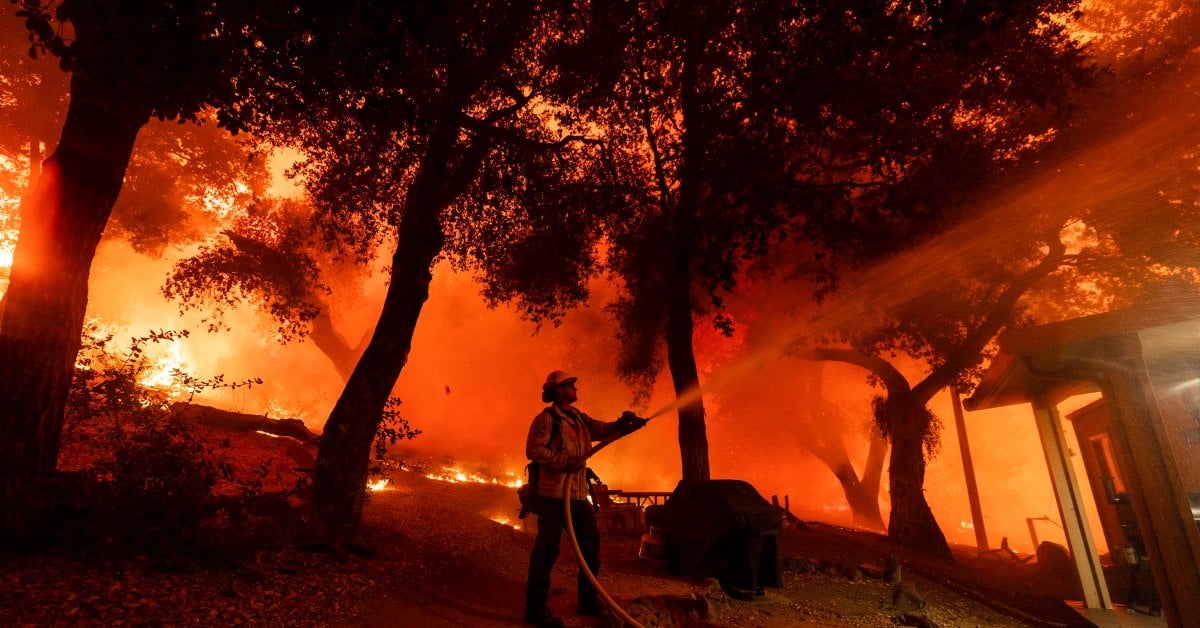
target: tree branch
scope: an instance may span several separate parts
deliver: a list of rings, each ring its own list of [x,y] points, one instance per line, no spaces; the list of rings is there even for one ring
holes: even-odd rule
[[[906,378],[889,362],[881,357],[868,355],[856,349],[838,348],[813,348],[793,353],[794,357],[805,360],[822,361],[833,361],[851,364],[867,370],[884,382],[889,398],[906,394],[912,391]]]
[[[1062,265],[1067,258],[1065,246],[1058,237],[1049,239],[1049,252],[1040,262],[1017,277],[1000,295],[979,326],[969,333],[957,350],[950,353],[946,360],[914,388],[914,394],[925,402],[939,390],[951,384],[960,372],[982,361],[982,352],[1001,330],[1012,324],[1017,302],[1039,281],[1049,275]]]

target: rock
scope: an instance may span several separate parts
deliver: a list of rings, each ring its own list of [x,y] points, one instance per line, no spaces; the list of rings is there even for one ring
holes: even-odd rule
[[[893,588],[892,603],[892,609],[904,612],[923,609],[925,605],[925,601],[917,590],[915,583],[902,581]]]
[[[626,612],[644,626],[664,626],[689,625],[689,621],[706,620],[717,610],[713,606],[713,597],[706,593],[700,596],[694,594],[674,595],[655,595],[638,597],[624,606]],[[622,626],[621,619],[607,611],[601,617],[601,625]],[[718,588],[717,592],[723,595]]]
[[[844,578],[852,582],[856,582],[862,579],[862,573],[857,566],[850,565],[845,567],[842,574]]]
[[[703,606],[704,613],[709,617],[719,614],[730,607],[730,598],[721,591],[716,592],[718,593],[704,595],[699,597]]]
[[[652,596],[644,596],[636,599],[624,606],[624,610],[632,617],[644,626],[650,626],[673,625],[673,621],[667,608],[660,603],[656,603]],[[607,613],[601,615],[602,620],[610,621],[615,620],[615,624],[604,623],[604,625],[618,626],[622,624],[619,618],[612,618]]]
[[[690,616],[695,616],[706,619],[711,614],[711,605],[704,599],[692,594],[684,595],[662,595],[663,603],[673,616],[685,617]]]

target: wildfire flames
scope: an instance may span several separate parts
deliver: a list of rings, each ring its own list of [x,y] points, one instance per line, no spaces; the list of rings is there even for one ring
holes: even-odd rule
[[[437,481],[458,484],[469,483],[516,488],[522,486],[522,481],[515,473],[505,472],[505,478],[487,477],[479,473],[468,472],[455,466],[443,466],[436,472],[423,472],[400,465],[400,470],[421,473],[425,478]],[[498,514],[484,515],[495,523],[518,530],[523,529],[520,521],[515,522],[508,516]],[[368,484],[368,489],[372,491],[388,490],[389,480],[383,479],[379,481]]]
[[[442,467],[441,471],[424,474],[429,479],[454,483],[474,483],[495,485],[518,488],[524,483],[515,473],[506,472],[506,476],[511,479],[488,478],[476,473],[469,473],[458,468]]]
[[[493,521],[502,525],[511,527],[516,530],[521,530],[521,524],[513,524],[509,518],[503,516],[497,515],[489,518]]]
[[[538,385],[549,371],[563,367],[580,376],[580,408],[599,419],[612,419],[632,403],[628,386],[613,373],[614,339],[604,310],[620,296],[620,286],[605,278],[587,285],[591,303],[532,336],[530,323],[517,309],[485,303],[472,279],[443,261],[431,269],[432,279],[404,371],[393,392],[404,401],[404,416],[422,433],[413,445],[429,456],[451,452],[456,460],[501,460],[493,472],[467,471],[471,463],[401,468],[435,481],[519,488],[524,482],[512,458],[523,459],[525,433],[536,410]],[[201,242],[174,241],[154,254],[135,247],[115,229],[98,246],[90,278],[87,314],[118,338],[138,337],[150,329],[191,329],[193,339],[146,346],[147,365],[137,382],[174,400],[191,399],[182,378],[228,375],[230,381],[260,375],[266,382],[250,387],[196,393],[195,400],[243,412],[300,418],[317,432],[346,384],[313,342],[281,343],[256,304],[228,305],[220,332],[206,336],[194,332],[212,326],[199,312],[176,316],[178,304],[162,300],[159,290],[172,265]],[[725,305],[738,333],[728,338],[710,325],[696,325],[694,349],[702,381],[713,476],[745,478],[766,496],[792,494],[792,510],[801,517],[846,523],[854,516],[832,466],[807,453],[799,426],[814,394],[796,387],[796,360],[777,358],[778,346],[802,329],[798,314],[810,306],[799,285],[768,273],[739,279],[738,291]],[[1056,508],[1039,441],[1024,407],[970,413],[967,418],[984,517],[978,524],[996,539],[1011,537],[1014,549],[1033,550],[1031,521],[1047,521],[1035,531],[1044,541],[1065,539],[1056,521],[1038,517]],[[620,442],[588,464],[615,489],[669,491],[679,477],[676,423],[669,413],[639,433]],[[1092,171],[1074,184],[1089,194],[1075,205],[1118,204],[1123,189],[1160,189],[1153,167],[1135,181],[1120,176],[1127,153],[1152,161],[1151,148],[1162,144],[1154,133],[1181,134],[1190,114],[1187,104],[1163,101],[1164,120],[1177,120],[1179,126],[1147,126],[1131,138],[1100,145],[1078,160]],[[831,431],[821,441],[845,444],[846,467],[859,472],[868,454],[872,390],[857,367],[826,366],[821,376],[823,401]],[[976,523],[970,520],[957,434],[947,427],[939,452],[930,462],[924,490],[951,543],[974,544]],[[329,320],[352,345],[374,328],[388,283],[377,265],[350,279],[331,273]],[[19,224],[17,195],[28,185],[24,154],[0,155],[0,175],[13,181],[0,189],[0,298],[7,286]],[[237,221],[254,186],[238,181],[182,199],[180,206],[223,226]],[[969,242],[993,243],[1011,239],[1026,227],[1018,216],[968,238],[943,238],[943,250],[924,245],[907,257],[913,268],[950,268],[958,259],[948,254]],[[282,148],[271,168],[270,198],[304,197],[302,181],[281,174],[303,156]],[[1071,222],[1062,237],[1074,257],[1103,244],[1092,222]],[[1017,189],[1007,196],[1054,206],[1061,181],[1047,179],[1029,190]],[[678,403],[669,377],[662,373],[644,400],[652,409]],[[843,295],[853,302],[894,279],[882,271],[854,278],[866,287]],[[954,113],[963,127],[990,127],[995,122],[977,111]],[[928,405],[946,426],[953,414],[948,394],[942,393]],[[877,474],[878,504],[885,523],[890,506],[887,476]],[[370,492],[396,490],[387,478],[366,484]],[[1078,290],[1107,298],[1097,284],[1084,282]],[[915,360],[901,363],[902,370],[920,371],[924,365]],[[1030,137],[1030,145],[1054,140],[1049,133]],[[491,520],[520,530],[507,516],[495,515]],[[712,383],[722,376],[733,381],[719,390]],[[214,142],[214,154],[229,148]],[[1145,208],[1130,205],[1131,216]]]
[[[177,340],[171,342],[166,356],[149,368],[141,378],[139,383],[148,388],[153,388],[165,391],[173,399],[182,397],[184,392],[178,381],[177,373],[183,373],[187,364],[183,361],[181,343]]]

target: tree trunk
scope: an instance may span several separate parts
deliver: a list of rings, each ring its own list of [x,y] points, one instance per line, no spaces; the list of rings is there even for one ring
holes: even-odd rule
[[[887,456],[889,444],[877,435],[871,435],[867,460],[861,476],[861,482],[865,491],[874,496],[877,509],[878,507],[878,498],[884,462]],[[882,518],[880,514],[880,521],[882,524]]]
[[[387,400],[409,356],[416,324],[429,292],[432,264],[445,242],[438,215],[450,198],[444,187],[457,126],[451,123],[455,116],[447,114],[432,136],[420,170],[407,196],[390,271],[390,281],[376,329],[348,380],[325,425],[319,445],[313,485],[313,505],[322,538],[336,548],[349,541],[357,524],[368,475],[371,449]]]
[[[34,187],[21,204],[22,225],[15,251],[0,331],[0,474],[6,491],[22,491],[55,472],[66,401],[86,312],[90,266],[103,230],[119,193],[137,134],[148,119],[149,111],[76,76],[71,81],[71,99],[59,144],[47,160]]]
[[[680,170],[680,191],[672,222],[671,251],[666,339],[668,363],[677,397],[680,401],[678,436],[680,447],[683,479],[710,479],[710,469],[703,399],[698,393],[700,386],[693,347],[692,264],[695,251],[696,217],[700,202],[702,163],[704,149],[702,116],[698,95],[696,91],[698,67],[705,41],[699,24],[694,24],[688,40],[681,80],[681,108],[684,120],[683,143],[683,160]]]
[[[883,531],[885,528],[878,502],[877,485],[875,491],[871,491],[867,483],[860,480],[849,460],[846,460],[832,469],[842,487],[853,516],[856,525],[869,529]]]
[[[411,205],[403,220],[396,251],[392,258],[390,282],[377,328],[326,422],[320,442],[314,481],[314,509],[321,524],[323,537],[338,546],[348,540],[356,524],[368,475],[371,448],[387,401],[411,350],[412,338],[420,312],[429,294],[432,262],[441,249],[444,237],[438,224],[437,209],[427,205],[419,211]]]
[[[327,304],[322,301],[320,311],[313,321],[309,337],[317,348],[329,359],[344,383],[348,381],[363,350],[364,346],[351,347],[343,335],[337,330],[332,321]]]
[[[948,561],[953,561],[948,545],[924,497],[923,486],[925,471],[924,438],[931,425],[924,407],[935,388],[930,377],[919,384],[920,392],[915,392],[901,373],[889,362],[880,357],[867,355],[855,349],[835,348],[819,348],[798,352],[796,357],[809,360],[832,360],[856,365],[869,371],[883,382],[888,394],[885,409],[892,451],[889,474],[892,507],[887,533],[892,539]],[[886,450],[873,444],[863,476],[864,483],[874,478],[877,494],[879,473]]]
[[[690,297],[679,297],[678,292],[691,293],[686,287],[676,286],[671,288],[670,310],[668,315],[666,340],[669,366],[677,399],[686,400],[679,408],[678,440],[680,448],[683,480],[710,479],[710,470],[704,408],[702,399],[696,392],[700,388],[693,347],[693,327]],[[676,273],[672,279],[676,282],[690,281],[690,273]]]
[[[682,479],[705,480],[710,479],[710,470],[705,415],[694,351],[694,329],[691,293],[693,277],[691,267],[695,226],[693,212],[695,207],[697,182],[685,179],[676,211],[672,236],[671,269],[668,288],[668,311],[666,323],[666,342],[668,366],[672,377],[676,397],[681,403],[678,413],[678,439],[681,457]]]
[[[841,485],[855,522],[859,526],[881,531],[886,529],[878,503],[878,495],[883,455],[876,456],[877,448],[886,453],[886,443],[879,447],[875,446],[878,439],[872,439],[872,447],[861,479],[855,470],[840,434],[824,435],[819,432],[816,424],[820,413],[799,423],[796,436],[800,446],[811,453],[831,470]]]
[[[888,445],[880,439],[872,437],[866,464],[861,478],[854,469],[843,438],[841,427],[847,422],[840,415],[831,421],[824,394],[824,361],[817,361],[812,375],[801,377],[798,383],[804,396],[811,400],[806,406],[808,411],[797,425],[797,439],[801,447],[807,449],[830,469],[841,484],[855,523],[862,527],[882,531],[886,529],[878,503],[878,497],[883,460]]]
[[[924,447],[924,440],[929,427],[929,419],[922,405],[910,399],[894,399],[890,395],[887,404],[887,419],[890,425],[892,450],[889,474],[892,509],[888,529],[889,537],[902,544],[910,546],[949,562],[954,560],[945,537],[935,519],[925,498],[923,488],[926,466]]]
[[[276,436],[292,438],[306,445],[314,445],[319,437],[312,433],[300,419],[290,418],[272,419],[260,414],[249,414],[225,410],[205,405],[185,402],[174,402],[170,407],[173,416],[178,422],[215,427],[226,431],[245,433],[260,432]]]

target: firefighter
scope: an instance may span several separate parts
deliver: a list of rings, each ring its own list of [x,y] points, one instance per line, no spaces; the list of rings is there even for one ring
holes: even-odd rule
[[[549,374],[542,387],[542,401],[551,404],[534,418],[526,441],[526,456],[540,467],[534,512],[538,517],[538,533],[531,553],[526,591],[525,622],[540,626],[562,626],[562,621],[547,608],[551,571],[558,556],[561,537],[566,524],[563,500],[565,486],[570,485],[571,517],[579,546],[590,570],[597,575],[599,571],[600,537],[592,505],[587,501],[588,489],[585,473],[587,456],[593,441],[631,433],[645,425],[647,421],[626,410],[617,421],[608,422],[596,420],[572,406],[578,399],[576,377],[558,369]],[[599,596],[581,569],[577,577],[577,613],[581,615],[598,615],[601,611]]]

